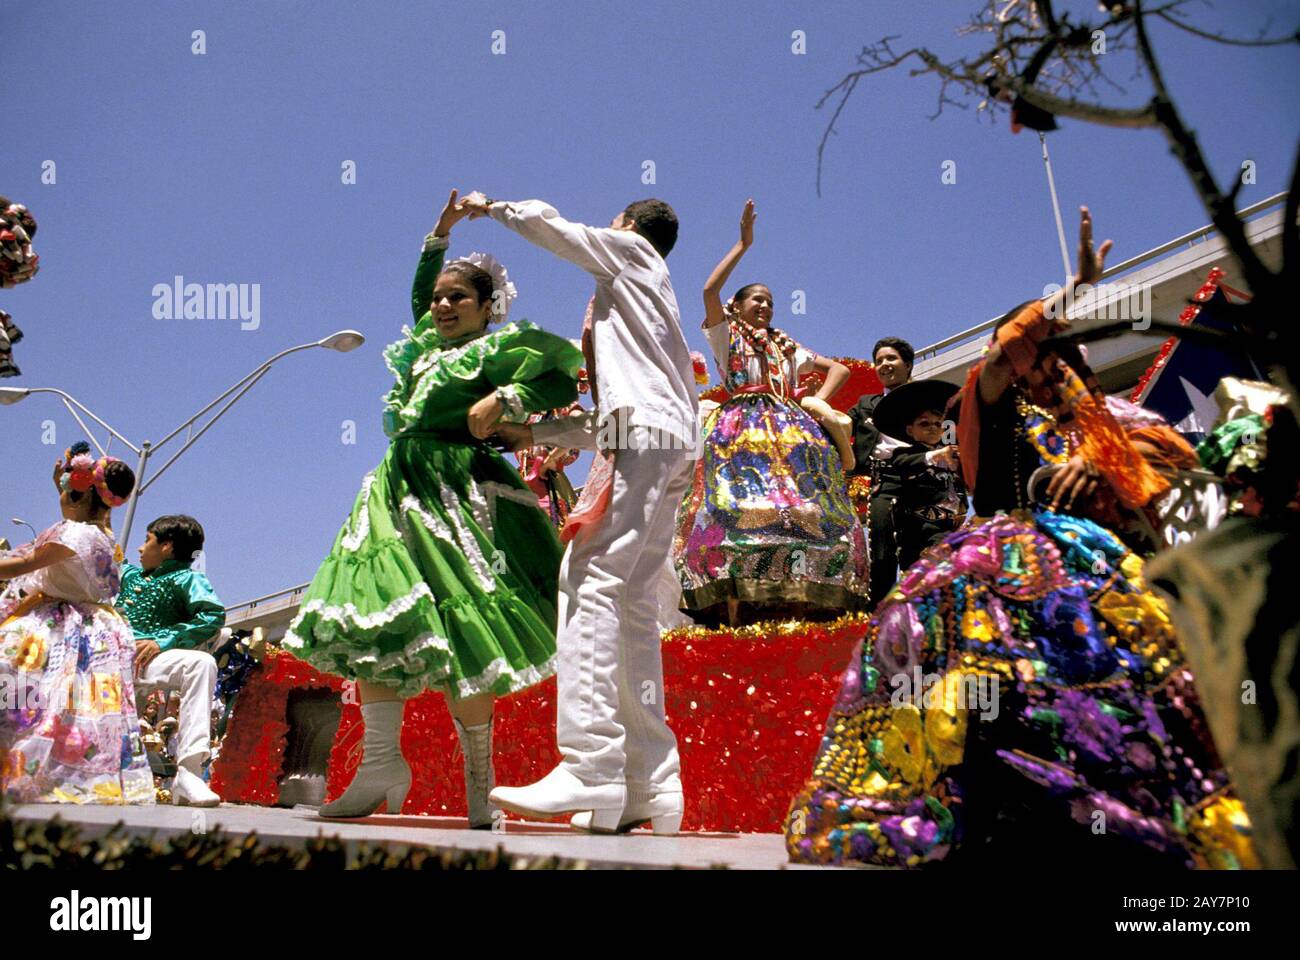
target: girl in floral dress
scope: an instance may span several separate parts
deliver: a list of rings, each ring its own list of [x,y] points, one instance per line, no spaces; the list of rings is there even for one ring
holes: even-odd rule
[[[54,468],[63,520],[41,533],[32,544],[0,557],[0,581],[11,580],[0,601],[0,793],[17,802],[154,803],[153,779],[140,738],[133,686],[134,641],[132,629],[111,605],[119,589],[120,551],[109,528],[111,508],[121,504],[134,488],[135,478],[129,466],[111,457],[93,460],[84,442],[71,448]]]
[[[444,693],[462,739],[471,827],[491,826],[493,700],[541,681],[554,673],[557,580],[562,552],[555,529],[517,472],[485,439],[497,421],[523,422],[531,412],[555,409],[575,401],[582,352],[568,341],[521,320],[489,332],[488,321],[504,315],[515,292],[499,263],[484,254],[443,263],[451,227],[466,215],[453,190],[418,264],[411,297],[416,326],[384,352],[396,382],[386,399],[384,425],[391,442],[386,458],[367,477],[329,555],[318,570],[283,643],[286,649],[324,671],[357,680],[365,728],[363,761],[347,791],[320,811],[325,817],[366,817],[384,804],[390,814],[399,812],[412,778],[398,745],[404,702],[427,689]]]
[[[679,513],[674,555],[686,609],[709,616],[722,603],[733,626],[739,621],[741,604],[786,613],[861,609],[867,601],[868,562],[865,533],[848,498],[845,472],[853,463],[847,417],[832,410],[826,402],[849,377],[847,367],[809,351],[772,325],[772,295],[766,286],[754,283],[741,288],[724,309],[719,292],[753,240],[754,204],[748,200],[741,218],[741,238],[717,266],[705,286],[705,330],[730,397],[704,420],[703,455],[697,462],[694,482]],[[818,394],[796,401],[798,376],[815,368],[826,375]]]

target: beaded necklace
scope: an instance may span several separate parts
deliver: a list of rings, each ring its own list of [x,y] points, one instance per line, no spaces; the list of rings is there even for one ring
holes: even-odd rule
[[[1031,402],[1025,392],[1019,387],[1014,387],[1014,398],[1017,417],[1017,431],[1037,455],[1038,461],[1032,469],[1045,465],[1062,465],[1068,462],[1070,456],[1069,445],[1064,435],[1059,431],[1057,417],[1049,410]],[[1025,444],[1015,443],[1013,447],[1013,475],[1017,508],[1031,509],[1032,505],[1025,484],[1023,457]]]
[[[778,396],[789,397],[791,385],[785,369],[786,361],[798,350],[798,345],[789,335],[774,327],[763,328],[752,325],[745,321],[734,310],[729,318],[732,337],[731,350],[733,354],[740,353],[738,341],[743,341],[755,353],[763,358],[768,384]],[[723,371],[724,379],[728,371]]]

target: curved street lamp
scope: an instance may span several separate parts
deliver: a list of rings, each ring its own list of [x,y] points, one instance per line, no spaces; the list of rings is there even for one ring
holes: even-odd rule
[[[20,518],[15,517],[10,519],[15,526],[26,526],[31,531],[33,540],[38,536],[37,532],[32,524]]]
[[[292,353],[319,347],[340,352],[350,352],[365,342],[365,336],[356,330],[344,329],[314,342],[293,347],[276,354],[229,388],[156,443],[144,440],[138,447],[65,391],[49,387],[22,388],[0,387],[0,405],[14,404],[35,393],[49,393],[57,395],[103,457],[110,442],[102,446],[77,411],[83,413],[138,455],[135,486],[126,506],[126,515],[119,542],[125,550],[133,522],[138,498],[236,402],[263,377],[273,364]],[[150,458],[164,445],[183,432],[187,431],[185,442],[146,482],[144,475]],[[195,433],[194,423],[227,398],[231,398]]]

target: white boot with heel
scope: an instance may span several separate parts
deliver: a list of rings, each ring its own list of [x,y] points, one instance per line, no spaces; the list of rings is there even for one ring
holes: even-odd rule
[[[683,794],[679,792],[661,793],[648,796],[638,797],[634,791],[629,791],[629,801],[615,828],[611,830],[606,827],[593,825],[592,813],[586,811],[575,814],[570,821],[571,826],[579,832],[624,834],[649,823],[655,835],[668,836],[679,834],[684,812]]]
[[[350,785],[340,797],[320,808],[320,817],[351,818],[369,816],[384,804],[388,814],[399,814],[411,783],[411,771],[401,754],[399,740],[405,701],[393,700],[361,704],[361,710],[364,722],[363,759]]]

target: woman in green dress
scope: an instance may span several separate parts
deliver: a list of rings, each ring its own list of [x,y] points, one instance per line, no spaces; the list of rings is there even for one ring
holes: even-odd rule
[[[385,803],[389,813],[399,812],[412,778],[398,745],[404,701],[429,688],[444,693],[462,741],[471,827],[491,826],[493,699],[539,682],[554,673],[557,578],[563,550],[547,516],[511,465],[483,440],[498,420],[523,422],[530,412],[554,409],[575,400],[582,352],[570,342],[522,320],[489,333],[489,321],[503,318],[515,293],[502,267],[489,256],[476,254],[442,265],[451,227],[465,216],[453,190],[433,232],[427,237],[413,284],[412,305],[417,326],[385,350],[385,360],[397,381],[385,400],[385,430],[392,442],[382,463],[366,477],[349,516],[309,588],[284,642],[285,648],[319,669],[356,680],[365,726],[363,760],[350,787],[320,812],[323,817],[366,817]]]

